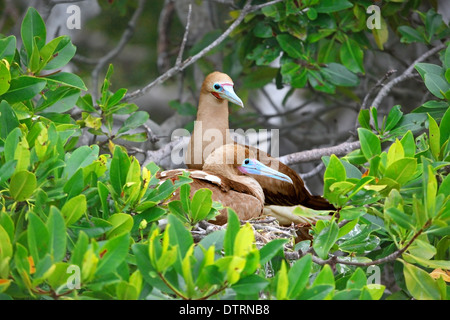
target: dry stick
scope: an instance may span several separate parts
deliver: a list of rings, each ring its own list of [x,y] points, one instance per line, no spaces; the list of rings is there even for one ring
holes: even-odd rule
[[[144,95],[151,89],[155,86],[161,84],[178,73],[182,71],[191,65],[204,56],[221,43],[228,37],[235,28],[237,28],[244,19],[246,15],[250,13],[258,10],[264,7],[283,1],[284,0],[277,0],[271,1],[260,5],[250,6],[252,0],[247,0],[240,14],[236,20],[229,26],[227,30],[223,33],[214,41],[194,56],[190,57],[179,63],[176,63],[172,68],[168,70],[153,81],[142,88],[128,94],[124,97],[123,101],[129,101],[134,100]]]
[[[134,32],[138,19],[143,12],[143,8],[145,4],[145,0],[139,0],[138,6],[128,24],[128,25],[116,47],[107,54],[98,60],[98,62],[91,74],[92,78],[93,88],[92,96],[93,94],[93,101],[96,101],[98,96],[98,79],[100,70],[109,62],[120,53],[125,46],[131,38]]]
[[[188,36],[189,32],[191,18],[192,10],[192,4],[189,4],[187,19],[185,30],[180,48],[180,50],[178,56],[176,60],[176,65],[177,65],[181,64],[184,51]]]
[[[415,65],[420,62],[439,51],[446,47],[446,43],[443,43],[438,46],[426,52],[412,63],[401,75],[393,79],[389,82],[380,90],[375,98],[372,103],[372,107],[378,108],[383,99],[385,98],[392,89],[392,87],[403,81],[416,76],[413,73]]]

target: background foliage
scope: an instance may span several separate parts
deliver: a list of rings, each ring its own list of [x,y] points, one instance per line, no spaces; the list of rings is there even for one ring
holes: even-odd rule
[[[300,89],[326,94],[324,99],[353,99],[362,105],[356,88],[368,73],[365,56],[385,49],[390,32],[397,34],[404,49],[418,42],[440,50],[435,63],[415,62],[414,67],[427,94],[421,105],[414,109],[407,105],[362,106],[358,111],[356,136],[361,147],[340,158],[334,155],[324,157],[323,195],[340,209],[328,220],[321,220],[309,231],[313,239],[296,243],[294,237],[275,239],[258,246],[251,223],[242,224],[230,209],[228,225],[197,240],[192,232],[200,221],[214,216],[220,207],[205,190],[167,206],[163,203],[178,189],[186,195],[191,179],[187,176],[159,184],[155,176],[159,168],[155,163],[141,164],[124,142],[145,142],[151,138],[145,127],[150,114],[125,99],[128,89],[113,88],[114,68],[110,64],[98,93],[94,87],[89,94],[84,80],[74,72],[62,71],[77,53],[69,36],[60,36],[48,40],[46,25],[37,10],[29,8],[21,21],[20,36],[4,36],[0,42],[0,297],[5,299],[311,299],[448,299],[450,196],[449,162],[450,98],[450,46],[444,45],[449,29],[434,8],[423,12],[420,1],[391,1],[381,7],[381,24],[387,28],[369,30],[366,26],[366,1],[279,1],[249,13],[227,41],[219,46],[224,54],[223,70],[243,82],[239,95],[250,98],[252,90],[270,83],[288,87],[287,98]],[[205,36],[189,50],[192,56],[217,36],[218,32]],[[118,1],[111,7],[102,2],[104,8],[125,14],[131,5]],[[196,66],[207,73],[215,66],[203,56]],[[172,102],[179,112],[191,112],[189,104]],[[77,269],[80,273],[80,289],[71,288]],[[279,67],[269,64],[281,55]],[[236,1],[235,5],[241,9],[244,2]],[[236,19],[241,12],[237,11],[230,14]],[[311,213],[299,210],[300,216]],[[377,273],[388,277],[376,278]]]

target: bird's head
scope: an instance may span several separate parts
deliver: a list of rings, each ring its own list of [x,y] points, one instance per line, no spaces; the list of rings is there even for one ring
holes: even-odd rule
[[[227,144],[216,149],[208,156],[203,167],[204,170],[219,173],[229,178],[233,176],[254,175],[264,176],[288,182],[289,183],[293,183],[291,179],[286,175],[267,166],[258,161],[254,152],[245,146],[237,144]]]
[[[238,97],[234,91],[234,84],[231,78],[227,74],[216,71],[208,75],[205,79],[202,86],[202,91],[212,95],[219,100],[227,100],[242,107],[244,107],[242,100]]]

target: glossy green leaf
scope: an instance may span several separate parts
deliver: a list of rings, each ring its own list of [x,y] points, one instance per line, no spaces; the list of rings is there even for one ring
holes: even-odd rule
[[[420,300],[440,300],[441,296],[439,288],[435,280],[431,278],[429,274],[423,270],[411,264],[402,261],[404,266],[404,275],[407,288],[409,292],[415,299]]]
[[[41,258],[45,256],[49,252],[50,246],[50,242],[49,233],[47,228],[43,221],[35,214],[32,212],[28,212],[28,222],[27,235],[28,247],[30,254],[33,258],[34,263],[37,264]]]
[[[283,51],[293,58],[301,58],[302,56],[303,48],[302,50],[302,45],[300,41],[294,37],[288,34],[281,34],[276,36],[276,38]]]
[[[27,52],[29,57],[30,57],[33,51],[33,42],[36,41],[37,47],[39,50],[45,45],[46,39],[46,29],[45,24],[42,18],[36,9],[29,7],[21,25],[21,35],[23,44]]]
[[[72,154],[68,155],[66,162],[66,166],[63,172],[63,176],[70,178],[80,168],[86,167],[98,158],[99,150],[98,145],[94,145],[90,147],[88,146],[83,146],[76,149]]]
[[[322,13],[330,13],[339,11],[353,7],[352,3],[346,0],[321,0],[317,6],[315,8],[317,12]]]
[[[55,50],[52,56],[46,65],[44,66],[43,70],[50,70],[59,69],[65,66],[74,56],[76,51],[76,47],[72,43],[70,37],[66,36],[62,36],[62,38]]]
[[[66,227],[70,226],[79,220],[85,213],[87,209],[87,204],[85,194],[81,194],[77,196],[72,198],[64,204],[61,210],[62,215],[64,218]]]
[[[203,219],[207,216],[211,209],[212,203],[212,191],[209,189],[198,189],[195,193],[192,199],[191,208],[191,212],[193,221],[199,221]]]
[[[385,177],[392,179],[399,183],[401,185],[403,185],[410,181],[415,173],[417,166],[417,159],[413,158],[403,158],[394,162],[386,168]]]
[[[12,35],[9,36],[5,38],[1,39],[0,40],[0,60],[5,59],[7,60],[10,65],[14,57],[16,48],[16,37]]]
[[[312,264],[312,258],[310,254],[307,254],[293,264],[288,273],[289,289],[287,294],[288,298],[292,299],[296,297],[303,291],[305,287],[308,282],[311,270]]]
[[[255,274],[254,274],[241,279],[237,282],[232,285],[231,287],[236,293],[245,295],[258,294],[263,290],[269,285],[269,281]]]
[[[325,78],[327,80],[331,83],[338,86],[357,86],[359,83],[359,78],[345,67],[342,65],[334,62],[328,64],[327,67],[321,69],[321,73]]]
[[[342,45],[340,51],[340,58],[342,63],[346,68],[355,73],[359,72],[364,74],[365,71],[363,63],[364,53],[357,42],[351,38],[347,38],[345,42]]]
[[[126,257],[129,249],[130,237],[128,233],[124,233],[124,234],[114,237],[106,242],[100,249],[100,252],[102,256],[98,263],[98,265],[95,272],[95,276],[103,276],[109,273],[115,272],[116,270]]]
[[[415,228],[415,223],[413,217],[405,213],[401,210],[397,208],[390,208],[385,211],[386,215],[390,217],[397,224],[401,227],[405,229],[410,230]]]
[[[8,90],[10,86],[11,76],[10,71],[8,67],[5,63],[5,62],[0,60],[0,95],[1,95],[8,91]]]
[[[37,185],[36,177],[34,173],[27,171],[19,171],[14,174],[11,178],[10,187],[10,192],[12,197],[17,201],[23,201],[31,197],[35,190]]]
[[[263,265],[268,262],[279,252],[282,250],[287,241],[287,239],[274,239],[268,243],[263,246],[260,250],[260,264]]]
[[[240,224],[239,219],[236,213],[232,210],[228,209],[228,220],[226,232],[224,240],[224,247],[225,255],[233,255],[234,249],[234,245],[236,236],[240,229]]]
[[[327,259],[329,251],[336,241],[339,233],[339,228],[336,222],[332,221],[329,225],[322,230],[314,239],[313,247],[315,251],[321,259]]]
[[[17,78],[11,80],[11,84],[9,90],[4,94],[3,94],[2,98],[10,103],[14,103],[28,100],[34,97],[42,91],[46,84],[46,81],[43,79],[24,75]]]
[[[395,125],[399,122],[402,117],[403,113],[400,109],[401,107],[398,105],[396,105],[390,110],[387,118],[386,121],[384,130],[386,131],[390,131],[391,129],[395,127]]]
[[[130,232],[133,226],[133,220],[132,218],[129,214],[119,213],[111,215],[108,219],[108,223],[109,221],[112,225],[112,227],[106,234],[107,239],[110,239],[117,236]]]
[[[373,157],[380,154],[381,152],[381,143],[379,139],[374,133],[367,129],[363,128],[358,128],[358,133],[359,139],[361,143],[361,148],[362,152],[366,158],[366,159],[370,160]]]
[[[5,139],[7,138],[11,131],[19,126],[19,122],[15,113],[11,106],[9,105],[7,101],[1,101],[0,104],[0,138]]]
[[[82,79],[78,76],[72,73],[64,72],[60,72],[55,74],[46,76],[44,79],[45,79],[50,83],[55,83],[55,84],[67,86],[79,89],[84,91],[88,91]]]
[[[46,224],[49,234],[50,244],[50,248],[49,252],[52,258],[52,262],[57,262],[62,261],[66,254],[66,247],[67,239],[65,223],[64,219],[60,211],[56,207],[52,206]]]
[[[121,127],[118,131],[118,134],[134,129],[140,126],[146,122],[148,120],[149,116],[147,112],[143,111],[137,111],[127,118]]]

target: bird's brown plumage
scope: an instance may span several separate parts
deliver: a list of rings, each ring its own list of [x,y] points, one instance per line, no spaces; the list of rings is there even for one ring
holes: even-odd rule
[[[196,121],[188,148],[186,159],[186,164],[189,169],[202,169],[204,161],[209,154],[219,146],[233,142],[229,132],[229,120],[228,101],[225,99],[221,99],[214,94],[213,85],[216,83],[233,83],[230,77],[223,73],[217,72],[213,72],[206,77],[201,88]],[[292,178],[293,184],[284,181],[276,180],[263,176],[252,176],[261,186],[264,192],[265,198],[265,204],[291,206],[300,204],[313,209],[320,210],[334,210],[335,208],[325,199],[320,196],[313,195],[306,189],[303,181],[295,170],[284,164],[263,151],[256,148],[247,146],[251,151],[257,154],[257,159],[265,165],[277,170],[282,173]],[[217,137],[210,132],[217,132]],[[209,140],[209,136],[214,136],[214,139]]]
[[[246,158],[255,158],[252,152],[243,146],[231,144],[217,148],[206,160],[203,170],[191,169],[177,169],[164,171],[157,174],[157,178],[162,182],[176,179],[186,171],[190,172],[190,178],[194,180],[191,184],[191,198],[198,189],[207,188],[212,191],[212,197],[213,201],[221,202],[223,206],[232,208],[238,215],[241,220],[247,220],[258,217],[263,214],[264,204],[264,194],[262,188],[252,177],[245,175],[237,169],[238,165]],[[223,209],[219,215],[214,218],[211,222],[215,224],[222,225],[227,222],[227,210]],[[175,200],[179,200],[179,195],[177,191],[169,201]]]

